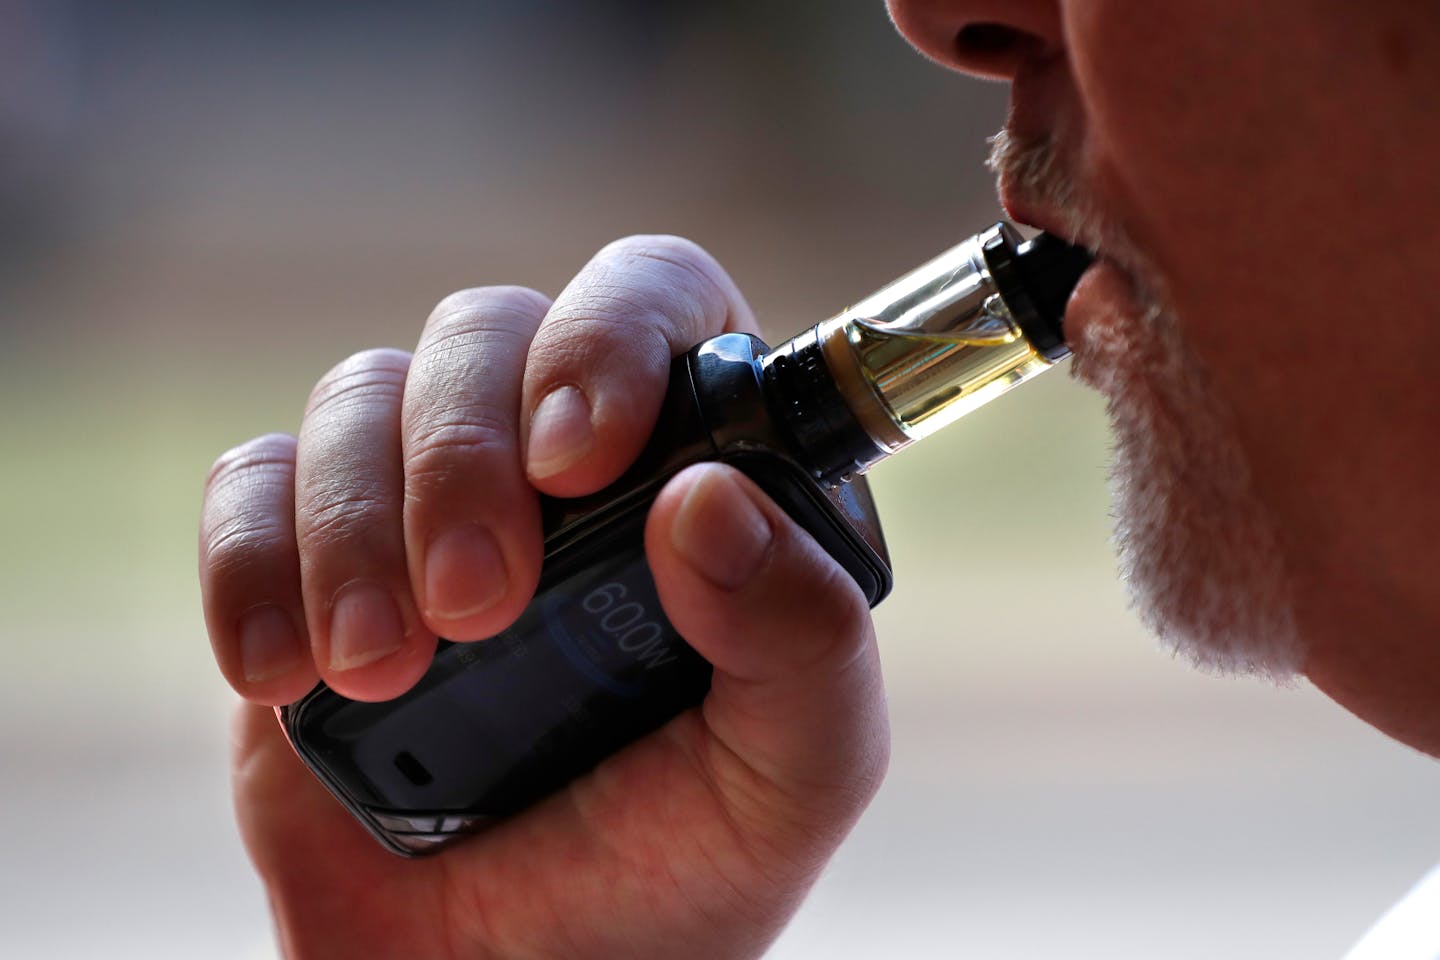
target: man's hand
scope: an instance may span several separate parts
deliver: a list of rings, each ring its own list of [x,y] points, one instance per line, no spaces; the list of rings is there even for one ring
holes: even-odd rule
[[[266,706],[294,701],[321,679],[341,694],[366,701],[392,698],[412,686],[430,663],[437,637],[476,641],[505,629],[529,601],[538,579],[542,548],[537,491],[560,497],[591,493],[617,478],[647,440],[660,406],[672,357],[722,330],[754,331],[754,319],[729,277],[701,248],[673,237],[635,237],[604,248],[554,301],[523,288],[489,287],[453,294],[432,312],[414,354],[379,349],[348,358],[319,380],[297,436],[261,436],[219,458],[207,483],[200,535],[200,570],[208,628],[220,670],[241,695],[234,754],[236,803],[244,839],[269,892],[284,948],[293,957],[724,957],[757,955],[772,940],[879,785],[889,750],[880,673],[866,602],[847,574],[742,475],[714,463],[685,470],[665,487],[649,516],[645,545],[664,609],[676,628],[716,669],[707,700],[528,811],[434,858],[407,862],[383,850],[301,765]]]

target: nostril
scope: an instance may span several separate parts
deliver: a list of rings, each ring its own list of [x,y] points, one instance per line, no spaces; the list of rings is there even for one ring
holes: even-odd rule
[[[956,38],[957,49],[961,56],[972,56],[993,57],[998,54],[1010,53],[1021,41],[1021,34],[1012,27],[994,23],[976,23],[967,25],[961,29]]]

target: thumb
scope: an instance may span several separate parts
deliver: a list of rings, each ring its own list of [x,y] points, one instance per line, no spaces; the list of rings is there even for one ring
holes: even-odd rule
[[[849,575],[750,480],[731,467],[711,463],[688,468],[666,485],[652,509],[646,532],[647,554],[666,614],[682,636],[715,667],[712,688],[703,708],[707,728],[741,761],[785,799],[847,828],[879,786],[888,758],[888,729],[879,662],[867,602]]]

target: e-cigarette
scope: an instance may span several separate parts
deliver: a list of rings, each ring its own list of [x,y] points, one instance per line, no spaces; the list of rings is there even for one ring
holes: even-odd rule
[[[1024,243],[1012,227],[1000,222],[773,350],[752,335],[728,334],[703,342],[675,361],[653,437],[630,469],[610,487],[586,498],[544,501],[545,559],[537,594],[511,628],[481,643],[442,643],[429,669],[412,691],[385,703],[352,702],[322,685],[278,713],[295,750],[323,783],[389,849],[408,856],[431,852],[537,801],[705,697],[711,667],[681,639],[663,615],[644,556],[642,537],[648,505],[670,477],[696,461],[721,460],[743,471],[839,562],[875,606],[891,588],[890,563],[865,474],[871,466],[1067,357],[1061,322],[1068,297],[1091,255],[1046,234]]]

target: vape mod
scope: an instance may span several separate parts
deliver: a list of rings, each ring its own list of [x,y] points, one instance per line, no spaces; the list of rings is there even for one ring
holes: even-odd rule
[[[1000,222],[835,316],[771,350],[756,337],[729,333],[704,342],[673,363],[667,394],[653,436],[635,463],[615,484],[589,497],[545,501],[545,560],[537,595],[512,627],[482,643],[441,643],[432,665],[413,690],[387,703],[349,701],[322,685],[278,713],[303,762],[385,846],[407,856],[429,852],[527,806],[703,698],[709,686],[710,666],[679,637],[663,615],[643,554],[642,533],[648,506],[668,479],[690,463],[718,459],[745,472],[849,572],[874,606],[892,584],[888,557],[864,473],[870,466],[1049,367],[1067,354],[1060,325],[1066,299],[1091,256],[1046,234],[1023,244],[1011,226]]]

